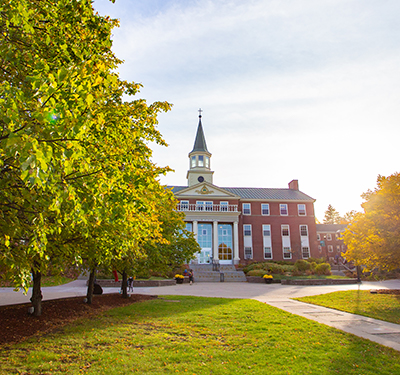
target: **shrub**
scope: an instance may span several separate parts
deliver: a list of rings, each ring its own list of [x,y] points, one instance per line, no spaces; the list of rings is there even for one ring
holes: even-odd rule
[[[296,269],[292,272],[292,276],[302,276],[303,274],[302,272],[297,269]]]
[[[304,272],[311,269],[311,263],[310,263],[305,260],[297,260],[294,265],[295,269],[296,269],[301,272]]]
[[[311,257],[306,260],[310,263],[314,263],[319,264],[324,263],[326,262],[326,258],[323,257],[319,258],[315,258]]]
[[[252,270],[247,273],[247,276],[258,276],[262,277],[266,274],[268,273],[264,270],[260,269],[254,269],[256,270]]]
[[[318,275],[331,275],[331,267],[329,263],[320,263],[322,264],[318,264],[315,269],[315,273]]]

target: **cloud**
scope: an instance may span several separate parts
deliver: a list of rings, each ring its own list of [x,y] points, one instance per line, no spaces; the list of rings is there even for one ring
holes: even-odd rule
[[[393,0],[381,2],[348,0],[258,1],[220,0],[184,1],[117,1],[115,5],[96,0],[94,5],[114,17],[121,18],[121,28],[114,31],[114,52],[126,62],[120,69],[122,78],[144,83],[140,96],[150,101],[167,100],[175,105],[171,112],[160,116],[159,128],[170,145],[167,149],[155,147],[154,160],[161,165],[169,164],[177,171],[161,180],[170,184],[186,184],[187,155],[193,145],[197,124],[197,108],[204,108],[203,121],[208,147],[213,154],[212,163],[216,183],[222,186],[246,186],[285,187],[292,178],[299,178],[302,191],[316,198],[317,218],[323,219],[323,212],[330,203],[341,213],[359,208],[361,193],[374,186],[378,174],[388,175],[398,170],[399,102],[400,25],[398,18],[400,2]]]

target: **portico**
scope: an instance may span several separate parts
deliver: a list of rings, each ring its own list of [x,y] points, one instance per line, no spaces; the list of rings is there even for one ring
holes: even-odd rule
[[[235,264],[239,263],[239,235],[238,228],[239,212],[231,212],[226,215],[223,213],[216,213],[214,215],[208,211],[205,216],[198,212],[194,213],[189,212],[185,212],[186,216],[185,221],[194,234],[198,242],[202,249],[197,258],[197,263],[211,263],[212,259],[215,263],[226,264]]]

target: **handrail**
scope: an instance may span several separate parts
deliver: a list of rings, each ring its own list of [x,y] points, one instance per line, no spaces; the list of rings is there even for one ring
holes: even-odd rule
[[[178,211],[200,212],[238,212],[238,205],[228,205],[206,204],[194,204],[178,203],[177,208]]]

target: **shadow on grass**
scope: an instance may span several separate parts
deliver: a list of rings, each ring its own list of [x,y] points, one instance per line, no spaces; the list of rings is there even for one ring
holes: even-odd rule
[[[400,354],[395,351],[253,300],[248,300],[179,296],[164,296],[158,299],[117,308],[89,320],[83,320],[65,328],[60,332],[20,345],[9,351],[7,361],[29,373],[53,373],[67,371],[72,374],[78,372],[115,374],[137,372],[144,374],[151,374],[188,372],[194,374],[337,374],[377,374],[389,374],[400,373]]]

